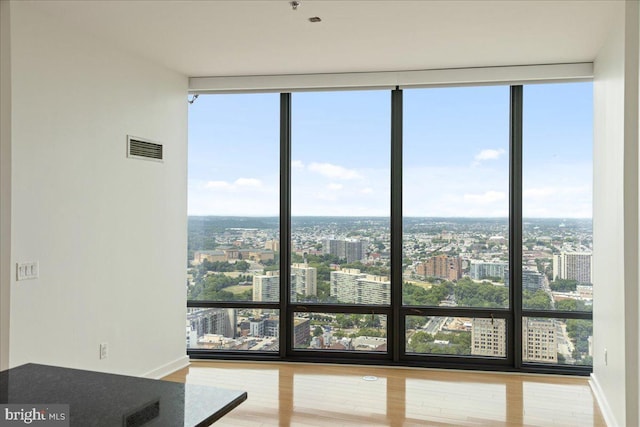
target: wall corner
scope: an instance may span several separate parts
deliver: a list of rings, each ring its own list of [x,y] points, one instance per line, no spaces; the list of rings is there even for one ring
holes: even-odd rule
[[[0,1],[0,137],[0,234],[2,238],[0,242],[0,370],[6,370],[9,366],[10,306],[11,270],[11,131],[12,117],[11,110],[12,102],[11,91],[12,87],[11,78],[11,1]]]

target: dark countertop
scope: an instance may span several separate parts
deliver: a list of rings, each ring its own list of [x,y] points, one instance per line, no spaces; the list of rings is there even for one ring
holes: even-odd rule
[[[27,364],[0,372],[0,404],[68,404],[70,409],[70,426],[75,427],[106,426],[125,426],[125,418],[137,412],[144,417],[152,418],[144,426],[192,427],[209,425],[243,402],[247,397],[246,392],[142,378],[36,364]]]

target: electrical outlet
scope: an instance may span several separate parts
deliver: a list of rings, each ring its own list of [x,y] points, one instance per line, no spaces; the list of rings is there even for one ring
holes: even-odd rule
[[[608,353],[606,347],[604,350],[604,361],[606,367],[608,364]]]
[[[108,344],[106,343],[101,343],[99,346],[99,358],[102,359],[106,359],[108,356]]]

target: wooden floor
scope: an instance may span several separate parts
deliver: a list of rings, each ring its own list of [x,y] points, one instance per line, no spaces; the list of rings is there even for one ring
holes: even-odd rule
[[[192,362],[191,366],[168,376],[166,380],[248,391],[248,400],[217,422],[216,426],[446,426],[543,426],[606,426],[600,411],[589,387],[587,378],[538,375],[528,375],[401,368],[390,368],[311,364],[216,362]]]

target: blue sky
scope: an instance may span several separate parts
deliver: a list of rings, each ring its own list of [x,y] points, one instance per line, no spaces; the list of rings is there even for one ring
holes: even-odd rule
[[[509,88],[504,86],[404,90],[403,210],[406,216],[508,216],[508,146]],[[390,91],[297,92],[292,95],[292,210],[294,215],[389,216]],[[246,94],[242,95],[201,95],[189,109],[189,198],[188,211],[190,215],[232,215],[255,216],[278,215],[279,145],[279,94]],[[591,217],[592,169],[592,83],[525,85],[524,97],[524,215],[528,217]]]

